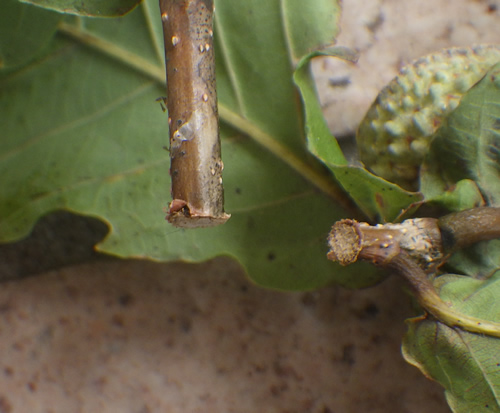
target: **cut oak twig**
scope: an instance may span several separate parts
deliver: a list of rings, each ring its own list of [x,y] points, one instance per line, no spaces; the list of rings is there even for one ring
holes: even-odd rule
[[[169,206],[167,220],[175,226],[185,228],[194,228],[215,226],[226,222],[230,216],[224,212],[224,200],[222,180],[223,163],[221,159],[218,121],[215,70],[215,61],[213,47],[213,0],[160,0],[161,19],[163,24],[166,64],[167,90],[167,105],[169,121],[171,191],[173,199]]]
[[[272,154],[289,166],[323,193],[331,198],[346,210],[350,211],[361,218],[365,216],[345,194],[335,181],[327,174],[311,165],[302,159],[268,133],[256,126],[252,121],[245,118],[227,106],[219,102],[218,111],[221,119],[229,125],[245,134]],[[59,31],[64,34],[87,46],[128,66],[159,83],[164,84],[166,78],[164,69],[137,55],[77,26],[71,25],[63,22],[59,26]]]
[[[400,224],[389,224],[373,226],[348,219],[341,220],[334,224],[328,239],[330,250],[327,257],[331,260],[337,261],[342,265],[348,265],[360,259],[393,271],[403,276],[410,285],[421,306],[438,320],[451,327],[458,327],[470,332],[500,337],[500,323],[476,318],[456,311],[443,301],[437,293],[430,278],[451,253],[458,249],[476,242],[500,238],[500,208],[482,207],[447,215],[439,219],[429,218],[408,219]]]

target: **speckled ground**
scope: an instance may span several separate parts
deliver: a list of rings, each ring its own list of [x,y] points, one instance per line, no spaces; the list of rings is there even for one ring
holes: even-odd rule
[[[429,413],[449,413],[440,387],[424,378],[419,371],[404,362],[400,353],[400,342],[405,330],[404,320],[411,312],[409,301],[395,278],[374,288],[358,291],[330,288],[312,293],[282,293],[258,288],[247,282],[237,264],[227,259],[218,259],[201,265],[163,264],[135,261],[102,262],[77,266],[20,281],[2,284],[0,295],[0,413],[66,413],[70,412],[173,413],[253,413],[257,412],[304,413]]]

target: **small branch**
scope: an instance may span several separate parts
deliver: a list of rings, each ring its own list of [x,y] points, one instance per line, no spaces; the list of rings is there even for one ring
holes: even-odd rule
[[[265,149],[287,164],[305,179],[348,211],[354,212],[356,216],[363,217],[363,214],[345,194],[345,193],[331,177],[314,168],[295,154],[285,145],[279,142],[275,138],[259,128],[253,123],[235,112],[223,104],[219,103],[220,118],[229,125],[248,136]],[[94,35],[77,27],[63,22],[59,25],[60,32],[75,39],[93,49],[113,58],[161,84],[165,85],[165,74],[162,68],[139,56]]]
[[[373,226],[348,219],[339,221],[333,226],[328,239],[330,250],[327,257],[331,260],[337,261],[342,265],[348,265],[359,259],[366,260],[378,266],[385,266],[400,253],[404,251],[423,268],[425,273],[432,274],[444,260],[439,229],[437,225],[437,220],[433,218],[418,218],[405,220],[400,224],[389,224]]]
[[[171,164],[170,172],[172,183],[171,190],[173,200],[170,204],[167,220],[175,226],[187,228],[215,226],[226,222],[230,216],[224,212],[224,201],[222,181],[223,164],[221,158],[217,105],[215,73],[215,60],[213,46],[213,0],[160,0],[160,6],[164,35],[167,83],[167,103],[169,119],[170,152]]]
[[[424,218],[406,220],[399,224],[389,224],[373,226],[351,220],[341,220],[332,227],[328,241],[330,248],[328,258],[343,265],[351,264],[359,259],[369,261],[376,265],[396,272],[404,277],[410,285],[421,306],[440,321],[451,327],[459,327],[470,332],[500,337],[500,323],[479,319],[455,311],[439,297],[429,277],[430,274],[434,274],[448,256],[449,240],[452,240],[451,247],[455,248],[479,241],[500,237],[500,208],[477,208],[472,210],[446,216],[440,219]]]
[[[500,238],[500,208],[488,207],[479,207],[447,215],[439,219],[438,224],[442,234],[444,249],[451,251],[463,248],[469,245],[482,241]]]

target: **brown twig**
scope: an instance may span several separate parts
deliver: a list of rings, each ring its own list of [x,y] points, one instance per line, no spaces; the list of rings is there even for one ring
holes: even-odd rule
[[[442,236],[444,248],[448,251],[453,251],[481,241],[500,238],[500,208],[488,207],[480,207],[449,214],[439,219],[438,223]]]
[[[399,224],[389,224],[373,226],[352,220],[342,220],[334,224],[328,240],[330,248],[328,258],[343,265],[351,264],[359,259],[368,261],[378,266],[392,270],[404,277],[410,285],[417,299],[424,309],[449,327],[458,327],[471,332],[500,337],[500,323],[479,319],[457,312],[441,300],[429,278],[454,250],[473,243],[500,237],[500,208],[482,207],[447,215],[439,219],[423,218],[407,220]]]
[[[170,171],[172,183],[171,189],[173,201],[170,203],[167,218],[174,226],[188,228],[214,226],[224,223],[230,216],[224,212],[224,201],[222,181],[223,164],[221,159],[218,123],[214,52],[213,47],[213,0],[160,0],[160,8],[163,25],[166,61],[167,85],[167,106],[168,110],[171,166]]]

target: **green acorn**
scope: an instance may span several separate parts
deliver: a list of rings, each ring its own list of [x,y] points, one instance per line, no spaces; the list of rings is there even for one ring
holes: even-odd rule
[[[357,132],[357,142],[360,159],[366,167],[378,175],[407,189],[414,190],[418,188],[419,168],[429,148],[431,137],[441,123],[444,117],[457,107],[461,98],[485,73],[491,66],[500,61],[500,45],[486,45],[469,48],[452,48],[426,56],[401,69],[400,74],[389,83],[379,94],[362,121]]]

